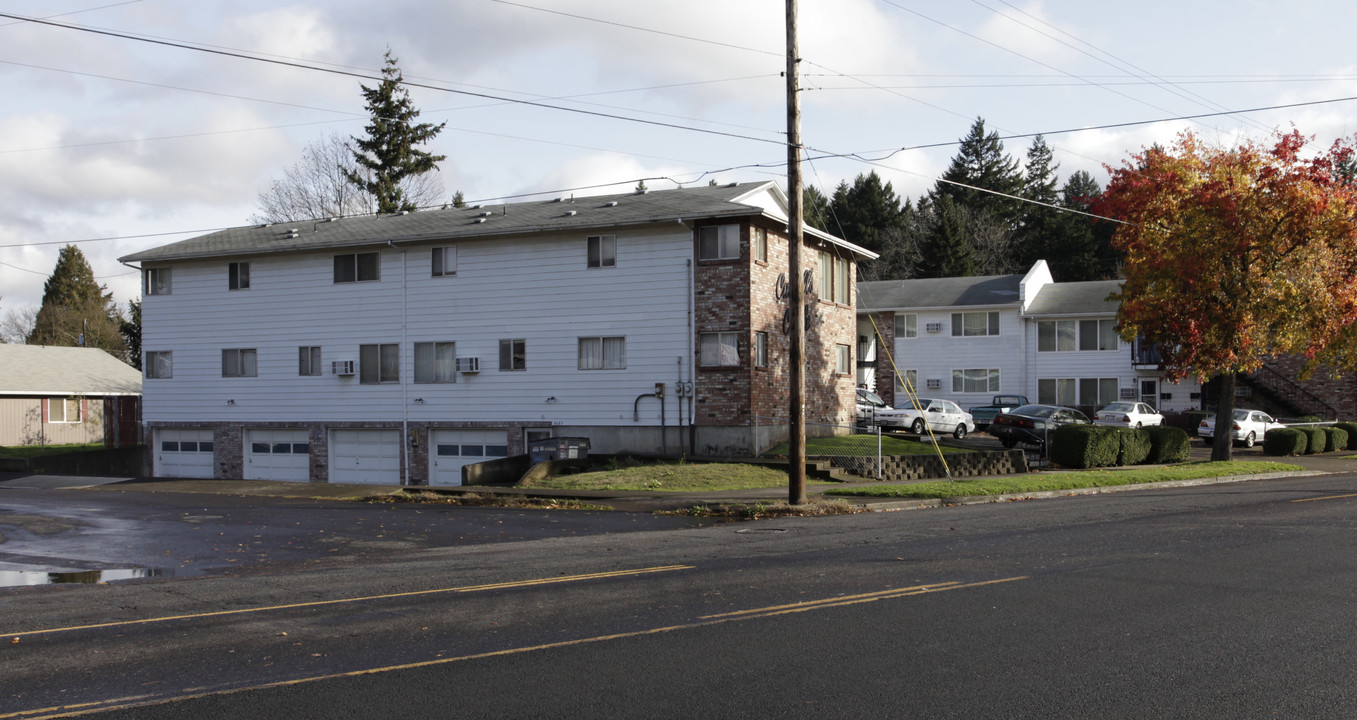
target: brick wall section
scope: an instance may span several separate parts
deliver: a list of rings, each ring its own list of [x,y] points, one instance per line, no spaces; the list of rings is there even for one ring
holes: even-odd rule
[[[1307,361],[1299,355],[1270,359],[1266,364],[1308,392],[1321,399],[1327,404],[1337,409],[1339,418],[1344,420],[1357,418],[1357,379],[1350,373],[1342,377],[1337,377],[1326,368],[1318,368],[1305,380],[1298,379]],[[1257,372],[1249,377],[1248,384],[1265,387],[1282,397],[1290,396],[1290,385],[1268,372]],[[1326,416],[1333,413],[1301,394],[1295,396],[1296,412]],[[1247,399],[1236,400],[1236,406],[1247,406]]]
[[[699,349],[695,388],[695,424],[702,426],[752,426],[755,416],[786,418],[789,412],[787,404],[789,338],[783,331],[783,317],[788,304],[776,298],[777,279],[787,271],[789,244],[785,228],[759,218],[741,221],[741,258],[715,261],[697,259],[696,230],[694,236],[695,347]],[[846,344],[856,356],[856,316],[854,304],[842,305],[819,300],[817,294],[806,297],[811,323],[805,338],[806,363],[804,396],[807,421],[851,425],[855,406],[853,357],[847,374],[835,374],[836,344]],[[739,332],[740,365],[736,367],[702,367],[700,353],[702,332]],[[767,230],[768,262],[754,260],[751,248],[751,222]],[[818,242],[808,237],[802,251],[802,267],[818,279]],[[754,367],[754,345],[757,332],[768,333],[768,367]],[[850,288],[850,297],[856,297],[855,288]]]
[[[877,358],[875,372],[876,394],[884,400],[889,405],[895,406],[895,391],[894,372],[891,361],[895,351],[895,340],[894,313],[883,312],[875,314],[876,325],[881,337],[877,339]],[[896,358],[896,364],[902,363],[904,359]]]

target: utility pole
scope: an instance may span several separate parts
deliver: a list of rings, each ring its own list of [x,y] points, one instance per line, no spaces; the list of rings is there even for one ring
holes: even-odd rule
[[[789,208],[788,299],[790,315],[789,342],[789,504],[796,505],[806,504],[806,440],[804,418],[805,319],[801,262],[803,238],[800,118],[798,77],[799,55],[797,36],[797,0],[786,0],[787,56],[786,60],[788,191]]]

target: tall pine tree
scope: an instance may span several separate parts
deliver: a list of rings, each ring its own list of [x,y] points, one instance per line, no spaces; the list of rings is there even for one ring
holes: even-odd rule
[[[121,331],[121,316],[111,294],[95,280],[92,270],[80,250],[75,245],[68,245],[60,251],[54,271],[45,283],[43,299],[35,319],[34,326],[26,339],[27,344],[98,347],[125,361],[128,359],[126,342]]]
[[[417,204],[407,197],[401,186],[402,182],[410,177],[437,170],[437,164],[447,156],[431,154],[418,148],[438,135],[446,124],[414,123],[419,114],[402,83],[402,75],[396,59],[388,48],[382,73],[384,80],[376,87],[361,86],[370,118],[365,137],[354,139],[353,156],[360,169],[345,171],[349,182],[372,195],[376,201],[378,214],[418,210]]]
[[[992,215],[1011,225],[1017,225],[1020,213],[1017,201],[1005,196],[1019,196],[1023,189],[1023,178],[1016,161],[1005,153],[1003,144],[996,132],[985,133],[984,119],[977,118],[966,137],[962,138],[957,153],[930,195],[934,201],[946,195],[958,206],[967,208],[973,213],[981,212]]]
[[[1054,163],[1052,149],[1039,134],[1028,148],[1021,196],[1033,202],[1022,204],[1017,231],[1016,263],[1026,269],[1038,260],[1045,259],[1049,263],[1054,260],[1060,240],[1060,236],[1065,229],[1064,213],[1055,207],[1059,201],[1056,172],[1058,165]]]
[[[917,276],[923,278],[961,277],[975,275],[975,260],[972,245],[966,227],[966,220],[962,208],[949,195],[942,195],[936,202],[931,203],[932,217],[931,227],[924,235],[920,250],[920,257]]]

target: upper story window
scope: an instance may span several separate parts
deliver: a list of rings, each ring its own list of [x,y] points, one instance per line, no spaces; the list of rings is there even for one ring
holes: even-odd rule
[[[500,371],[521,371],[526,370],[526,339],[501,339],[499,349]]]
[[[626,350],[625,337],[587,337],[578,339],[578,369],[583,370],[612,369],[624,369],[626,365]]]
[[[228,264],[228,289],[235,290],[248,289],[250,286],[250,262],[233,262]]]
[[[368,345],[360,345],[360,384],[394,383],[399,381],[399,346],[395,344],[372,344]]]
[[[144,271],[144,282],[143,295],[167,295],[172,293],[172,276],[170,268],[149,268]]]
[[[1119,346],[1119,340],[1116,330],[1116,321],[1112,319],[1102,320],[1058,320],[1038,322],[1038,352],[1106,351],[1116,351]]]
[[[452,277],[457,275],[457,246],[434,247],[432,251],[431,270],[432,277]]]
[[[1076,323],[1072,320],[1060,320],[1056,321],[1038,321],[1038,352],[1057,352],[1074,351],[1076,347]]]
[[[255,349],[222,349],[222,377],[257,377],[257,353]]]
[[[952,323],[951,336],[956,337],[999,336],[999,311],[989,311],[987,312],[974,312],[952,313]]]
[[[699,260],[736,259],[740,257],[740,225],[718,225],[699,228]]]
[[[849,263],[846,259],[828,251],[821,251],[819,260],[820,280],[820,299],[841,304],[848,304],[851,290]]]
[[[587,267],[592,268],[616,267],[616,243],[614,235],[599,235],[587,237]]]
[[[342,283],[376,281],[380,279],[380,254],[376,252],[338,255],[334,256],[334,283]]]
[[[143,366],[146,379],[164,379],[172,377],[172,351],[146,351]]]
[[[414,346],[414,383],[456,383],[455,364],[455,342],[416,342]]]
[[[712,332],[710,333],[701,333],[699,337],[700,342],[699,349],[700,365],[706,367],[729,366],[736,366],[740,364],[739,352],[738,333],[734,332]]]
[[[323,374],[321,362],[321,346],[301,346],[299,349],[299,376],[319,376]]]
[[[767,262],[768,258],[768,239],[766,229],[761,227],[753,227],[751,230],[753,250],[755,260],[762,262]]]
[[[917,322],[918,318],[917,314],[895,314],[895,338],[916,338],[918,334]]]
[[[1100,320],[1080,320],[1079,325],[1080,336],[1079,347],[1080,351],[1117,351],[1119,346],[1119,340],[1114,319],[1104,319]]]

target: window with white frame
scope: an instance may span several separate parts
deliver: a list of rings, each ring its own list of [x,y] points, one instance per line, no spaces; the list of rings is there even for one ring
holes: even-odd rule
[[[768,367],[768,342],[769,336],[767,332],[755,332],[754,337],[754,363],[755,367]]]
[[[146,351],[143,366],[145,377],[149,379],[165,379],[172,378],[173,363],[172,358],[172,351]]]
[[[167,295],[172,293],[172,273],[170,268],[149,268],[144,271],[144,283],[143,294],[148,295]]]
[[[399,344],[369,344],[360,346],[360,384],[394,383],[399,381]]]
[[[699,260],[736,259],[740,257],[740,225],[728,225],[706,226],[699,228]]]
[[[1072,320],[1059,320],[1055,321],[1038,321],[1038,352],[1061,352],[1074,351],[1076,347],[1076,323]]]
[[[380,254],[376,252],[335,255],[333,260],[334,268],[334,283],[346,283],[376,281],[380,280]]]
[[[907,392],[905,385],[908,384],[908,392],[917,393],[918,387],[918,378],[916,369],[908,369],[894,374],[894,389],[896,393],[903,393]]]
[[[768,241],[766,229],[761,227],[752,227],[751,230],[754,253],[754,259],[761,262],[767,262],[768,258]]]
[[[81,399],[75,397],[65,398],[55,397],[47,399],[48,409],[48,422],[66,424],[77,423],[81,422]]]
[[[918,334],[917,324],[918,320],[917,314],[895,314],[895,338],[917,338]]]
[[[500,339],[499,344],[499,366],[501,371],[526,371],[526,339]]]
[[[951,314],[952,322],[951,336],[956,337],[966,337],[995,336],[999,335],[999,311],[988,311],[986,312],[964,312]]]
[[[852,373],[851,360],[851,346],[843,344],[837,344],[835,350],[836,350],[835,361],[835,370],[836,374],[845,375]]]
[[[1000,370],[996,368],[982,368],[978,369],[953,369],[952,374],[952,387],[954,393],[991,393],[1000,391]]]
[[[822,250],[819,254],[819,273],[820,289],[819,296],[822,300],[848,305],[851,285],[848,261],[834,253]]]
[[[625,337],[583,337],[578,339],[578,370],[587,370],[625,369],[626,365],[626,354]]]
[[[704,367],[735,366],[740,365],[739,350],[739,333],[733,332],[712,332],[699,334],[699,347],[700,365]]]
[[[431,255],[431,277],[454,277],[457,273],[457,247],[453,246],[433,247]]]
[[[250,262],[232,262],[228,264],[228,289],[233,290],[241,290],[250,288]]]
[[[587,268],[603,268],[616,266],[616,241],[614,235],[599,235],[587,237]]]
[[[1111,402],[1119,401],[1119,378],[1080,378],[1079,383],[1079,403],[1086,406],[1094,406],[1101,407]]]
[[[455,362],[455,342],[415,342],[414,347],[414,383],[456,383]]]
[[[1116,321],[1112,319],[1104,319],[1100,320],[1079,320],[1079,351],[1118,351],[1119,339],[1116,330]]]
[[[1046,378],[1038,380],[1038,403],[1071,406],[1077,403],[1076,396],[1077,380],[1072,378]]]
[[[257,377],[257,354],[255,349],[222,349],[222,377]]]
[[[299,349],[299,376],[319,376],[323,374],[323,370],[321,364],[321,346],[301,346]]]

